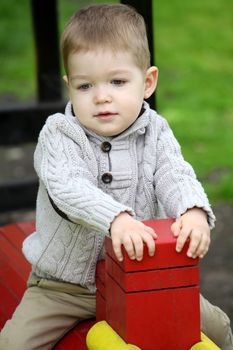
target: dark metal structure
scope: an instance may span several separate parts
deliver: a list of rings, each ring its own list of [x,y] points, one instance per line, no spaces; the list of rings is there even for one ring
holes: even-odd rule
[[[57,0],[30,0],[33,23],[34,38],[36,51],[37,81],[37,102],[32,104],[0,107],[0,145],[12,145],[36,141],[39,133],[48,115],[58,112],[63,112],[65,104],[62,95],[62,90],[60,68],[60,60],[58,34],[58,25]],[[34,207],[35,203],[37,188],[37,182],[24,182],[23,179],[16,184],[7,183],[0,185],[0,211]],[[152,58],[152,62],[154,62],[153,33],[152,8],[152,0],[141,1],[139,0],[120,1],[135,7],[144,17],[147,25],[149,42]],[[149,101],[152,107],[155,103],[153,98]]]

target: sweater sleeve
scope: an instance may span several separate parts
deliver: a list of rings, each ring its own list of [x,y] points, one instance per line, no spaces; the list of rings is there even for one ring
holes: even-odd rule
[[[126,211],[133,215],[132,209],[116,201],[97,187],[97,180],[90,169],[96,166],[91,158],[85,151],[87,141],[84,133],[71,130],[72,129],[64,120],[63,115],[56,115],[49,118],[46,123],[40,134],[34,157],[34,163],[35,169],[39,177],[44,184],[51,199],[57,208],[68,216],[68,218],[74,222],[101,232],[107,233],[114,218],[121,212]],[[85,156],[89,164],[85,161]]]
[[[165,211],[168,216],[178,218],[189,209],[195,207],[202,208],[207,214],[210,228],[214,227],[215,218],[204,190],[201,184],[197,179],[193,169],[190,164],[185,161],[181,153],[181,148],[167,122],[164,118],[159,117],[159,127],[156,151],[157,153],[157,164],[154,179],[155,183],[156,195],[158,199],[162,204]]]

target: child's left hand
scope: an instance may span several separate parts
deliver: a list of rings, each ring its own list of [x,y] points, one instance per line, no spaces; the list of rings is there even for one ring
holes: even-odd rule
[[[187,252],[187,256],[193,258],[200,257],[198,258],[203,258],[207,252],[209,248],[210,242],[210,229],[207,221],[207,217],[206,213],[201,209],[197,208],[193,208],[186,211],[180,218],[176,220],[176,222],[172,224],[171,229],[175,237],[177,237],[176,250],[177,252],[181,252],[186,241],[190,237],[190,242],[189,247]]]

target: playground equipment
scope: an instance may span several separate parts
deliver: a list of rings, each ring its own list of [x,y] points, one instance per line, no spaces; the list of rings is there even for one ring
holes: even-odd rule
[[[87,346],[89,350],[143,350],[134,345],[125,343],[113,329],[109,325],[106,321],[101,321],[96,323],[91,327],[87,335],[86,342],[87,340]],[[190,350],[219,350],[219,348],[207,337],[201,332],[201,341],[192,346]],[[156,349],[160,349],[156,346],[155,344]]]
[[[182,253],[175,253],[175,238],[171,235],[170,227],[172,220],[147,221],[146,224],[153,227],[158,235],[156,243],[156,252],[154,257],[149,257],[145,249],[144,258],[141,262],[130,260],[125,252],[123,262],[117,262],[113,252],[110,238],[106,238],[106,260],[98,262],[96,279],[97,287],[97,320],[92,319],[81,323],[61,339],[54,349],[59,350],[142,350],[170,350],[215,350],[220,349],[204,335],[200,335],[199,292],[199,282],[198,259],[191,259],[186,256],[187,244]],[[26,283],[30,270],[30,266],[21,253],[22,240],[35,229],[34,222],[27,222],[23,223],[17,223],[0,227],[0,298],[5,301],[0,304],[0,330],[6,322],[11,317],[23,294],[26,287]]]
[[[97,308],[97,320],[105,319],[119,335],[128,343],[137,344],[141,349],[154,350],[154,346],[161,350],[187,350],[194,344],[200,341],[199,275],[198,260],[186,257],[188,242],[180,254],[175,251],[176,240],[170,229],[173,219],[147,221],[144,223],[154,229],[158,236],[156,243],[156,254],[150,258],[145,247],[143,260],[139,262],[135,260],[130,260],[125,251],[122,263],[117,260],[113,251],[111,239],[107,236],[106,244],[105,269],[97,267],[97,304],[102,306]]]

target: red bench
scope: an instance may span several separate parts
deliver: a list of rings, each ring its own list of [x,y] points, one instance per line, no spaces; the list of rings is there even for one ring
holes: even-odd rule
[[[0,306],[0,330],[4,326],[5,322],[10,319],[16,307],[20,301],[25,290],[28,277],[30,270],[30,265],[23,256],[21,250],[22,243],[26,236],[34,230],[35,226],[34,222],[23,222],[21,223],[12,224],[0,227],[0,297],[1,301]],[[65,334],[64,338],[53,348],[57,350],[78,350],[87,350],[86,343],[86,335],[90,327],[94,324],[95,320],[94,319],[83,322],[78,325],[66,335]]]

